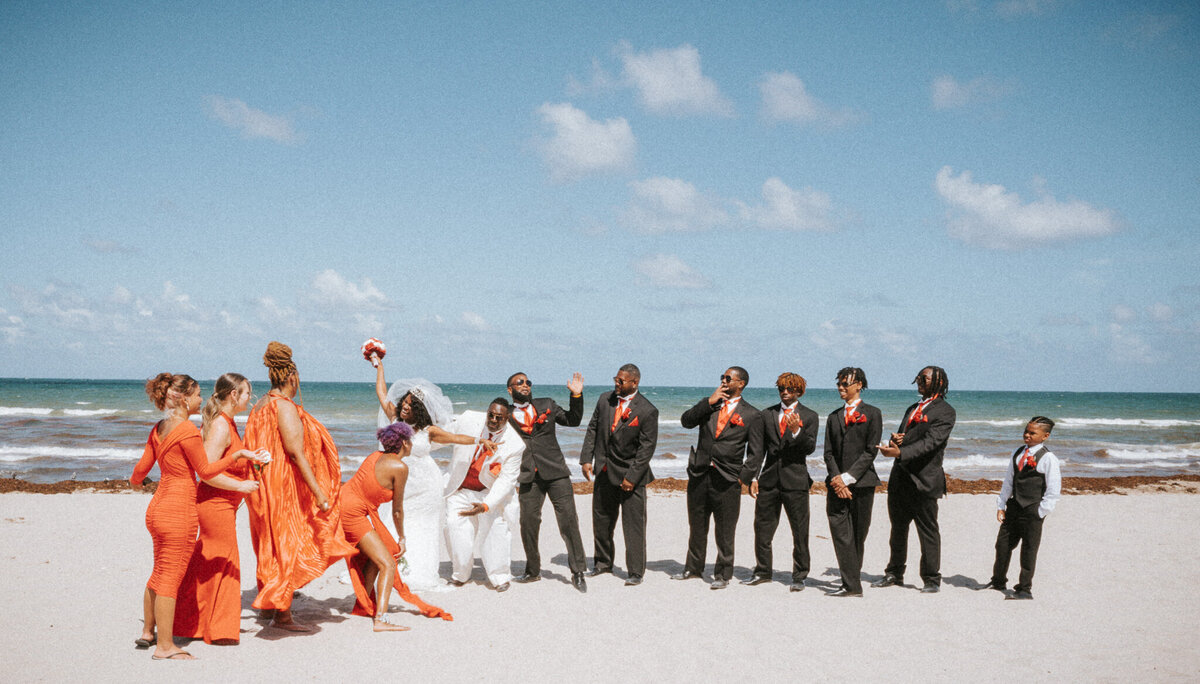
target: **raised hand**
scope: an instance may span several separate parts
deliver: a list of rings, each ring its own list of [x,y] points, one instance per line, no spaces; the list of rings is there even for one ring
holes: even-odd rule
[[[567,384],[567,387],[572,395],[581,395],[584,387],[584,378],[580,373],[575,372],[570,380]]]

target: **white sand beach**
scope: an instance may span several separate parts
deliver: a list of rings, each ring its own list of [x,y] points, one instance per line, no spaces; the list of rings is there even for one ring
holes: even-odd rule
[[[996,528],[992,495],[952,495],[941,502],[944,590],[935,596],[918,593],[916,532],[911,535],[908,586],[867,590],[863,599],[833,599],[823,594],[837,583],[836,567],[820,494],[812,496],[812,570],[807,591],[789,594],[790,542],[785,519],[775,539],[775,583],[710,592],[707,582],[715,554],[711,540],[705,581],[669,581],[668,574],[681,570],[687,532],[684,496],[654,492],[649,496],[648,575],[640,587],[623,587],[623,547],[618,526],[618,573],[590,579],[586,596],[569,586],[564,548],[548,510],[542,526],[543,581],[498,594],[485,587],[477,565],[472,585],[425,597],[455,615],[452,623],[397,611],[393,619],[413,629],[406,633],[374,634],[367,618],[351,617],[352,591],[338,581],[341,564],[304,589],[294,606],[297,617],[318,627],[311,635],[293,635],[265,627],[250,608],[254,584],[254,559],[244,513],[239,516],[244,591],[241,645],[233,647],[187,644],[196,662],[156,662],[132,645],[140,630],[142,589],[151,569],[151,541],[142,522],[149,494],[78,492],[58,495],[0,494],[0,596],[6,609],[0,639],[5,681],[135,681],[168,676],[171,681],[344,680],[368,675],[403,681],[786,681],[1194,681],[1200,672],[1200,650],[1194,645],[1200,602],[1200,496],[1168,493],[1065,496],[1045,527],[1032,601],[1006,601],[996,592],[971,590],[989,579]],[[877,579],[886,561],[888,526],[884,495],[878,495],[866,554],[865,579]],[[743,497],[737,540],[736,579],[748,577],[753,564],[752,499]],[[577,498],[585,544],[591,549],[589,496]],[[514,539],[514,570],[524,567],[520,542]],[[1018,572],[1014,555],[1010,585]]]

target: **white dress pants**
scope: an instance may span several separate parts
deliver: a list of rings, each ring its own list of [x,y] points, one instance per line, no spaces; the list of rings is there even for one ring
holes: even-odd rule
[[[461,512],[470,509],[474,503],[483,503],[487,492],[460,488],[446,498],[446,533],[448,549],[452,564],[452,577],[455,581],[464,582],[469,581],[477,549],[489,582],[494,588],[511,580],[511,531],[503,513],[512,497],[508,497],[496,508],[474,516],[461,516]]]

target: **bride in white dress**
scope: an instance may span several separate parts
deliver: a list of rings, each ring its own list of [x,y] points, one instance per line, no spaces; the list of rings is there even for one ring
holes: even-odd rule
[[[437,589],[446,585],[439,575],[439,566],[444,554],[444,498],[445,476],[430,455],[431,448],[445,444],[475,444],[478,440],[473,436],[451,433],[444,429],[454,417],[451,402],[436,385],[422,379],[400,380],[387,388],[382,361],[374,354],[368,359],[376,366],[376,390],[381,408],[377,422],[382,427],[398,420],[408,423],[414,430],[411,455],[405,459],[410,471],[403,498],[406,544],[405,563],[401,563],[401,575],[405,583],[414,591]],[[492,450],[497,446],[485,439],[483,443]]]

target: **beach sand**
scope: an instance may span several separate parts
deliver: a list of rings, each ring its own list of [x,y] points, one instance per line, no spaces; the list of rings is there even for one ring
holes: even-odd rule
[[[658,492],[649,495],[647,578],[640,587],[623,587],[623,543],[618,525],[618,574],[588,579],[589,593],[578,594],[568,583],[565,550],[547,505],[542,525],[543,581],[497,594],[482,585],[483,573],[477,564],[472,585],[424,597],[455,614],[453,623],[410,614],[393,596],[393,620],[412,627],[412,632],[374,635],[369,619],[349,616],[351,589],[338,581],[342,563],[303,590],[294,607],[298,619],[315,624],[317,633],[297,636],[265,627],[253,611],[254,561],[244,512],[238,512],[243,579],[242,643],[234,648],[179,642],[200,659],[194,662],[155,662],[132,645],[141,628],[141,597],[151,566],[151,541],[142,521],[150,496],[142,492],[107,493],[80,491],[67,494],[0,494],[0,599],[6,607],[0,641],[5,681],[137,680],[164,675],[178,681],[271,679],[336,680],[372,675],[407,681],[685,681],[731,680],[912,681],[1194,681],[1200,673],[1200,651],[1194,644],[1200,606],[1200,497],[1191,494],[1142,492],[1065,497],[1045,526],[1032,601],[1006,601],[996,592],[971,590],[989,579],[996,529],[994,495],[956,493],[941,502],[944,588],[936,596],[918,593],[916,532],[911,532],[907,586],[871,590],[861,599],[832,599],[823,594],[838,583],[821,494],[812,496],[812,568],[807,591],[789,593],[791,539],[784,519],[775,540],[775,583],[709,591],[714,550],[711,539],[705,580],[670,581],[667,575],[681,570],[688,536],[684,495]],[[867,547],[864,579],[878,579],[886,562],[888,529],[885,496],[879,494]],[[752,499],[743,496],[736,546],[736,579],[748,578],[753,562]],[[576,500],[586,547],[591,549],[590,496]],[[514,538],[514,573],[523,568],[523,552]],[[1018,573],[1015,553],[1009,585]]]

